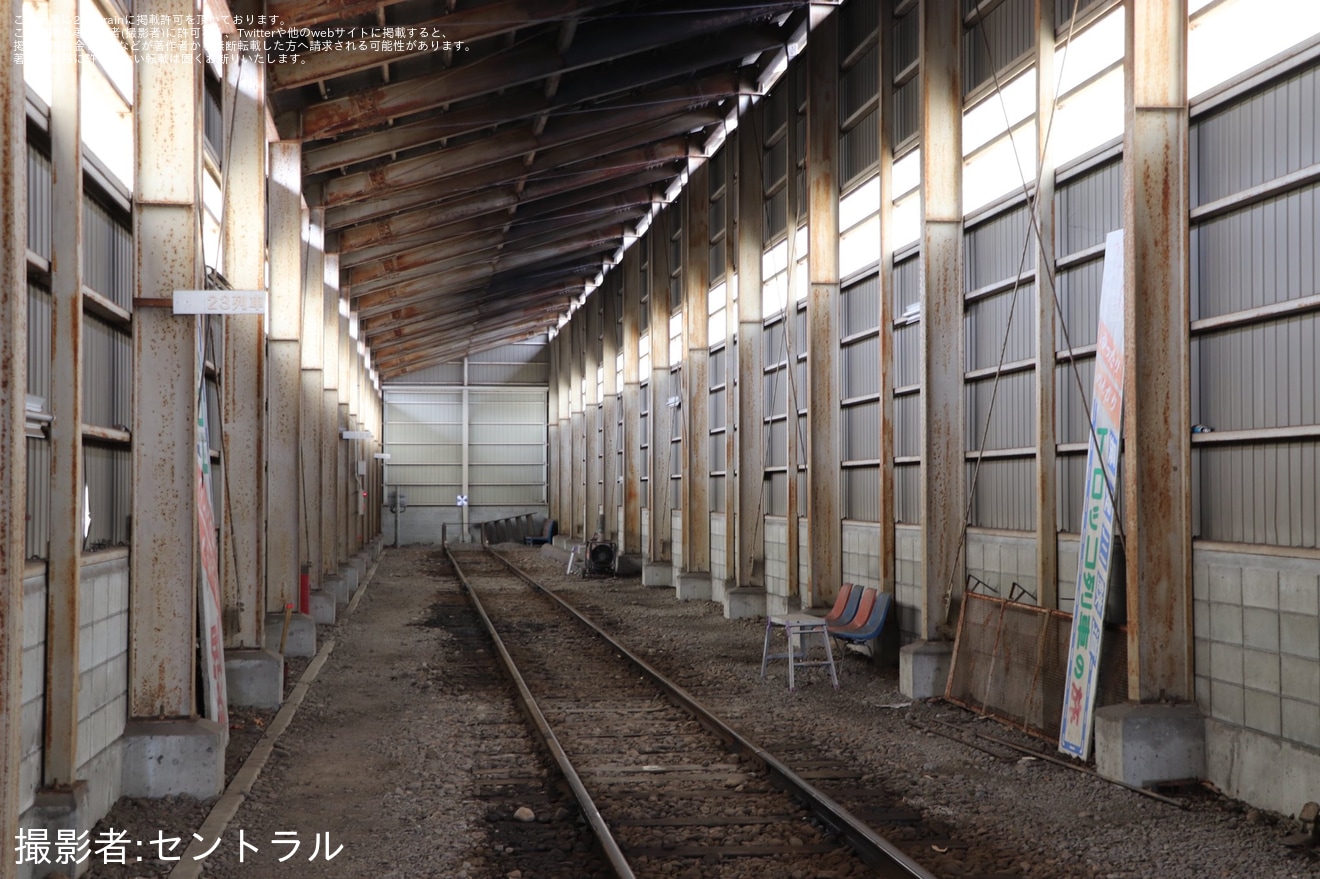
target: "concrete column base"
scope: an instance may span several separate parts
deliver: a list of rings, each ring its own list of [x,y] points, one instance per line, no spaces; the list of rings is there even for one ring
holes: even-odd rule
[[[551,541],[552,545],[565,551],[570,551],[572,546],[579,541],[574,538],[565,534],[556,534]]]
[[[347,564],[340,566],[339,575],[346,583],[347,591],[350,596],[355,594],[360,585],[360,578],[356,567]]]
[[[798,603],[793,597],[784,595],[777,594],[766,591],[765,596],[765,607],[767,615],[779,615],[798,611]]]
[[[229,704],[234,706],[264,709],[277,709],[283,702],[283,657],[272,650],[238,649],[225,651],[226,690]]]
[[[359,552],[348,559],[347,565],[356,569],[358,577],[358,583],[360,584],[365,580],[366,574],[369,568],[369,564],[365,553]]]
[[[712,600],[712,585],[710,572],[689,572],[676,574],[676,599],[681,600]]]
[[[213,721],[206,719],[190,720],[129,720],[123,736],[122,795],[128,797],[160,798],[183,795],[203,799],[218,796],[224,789],[224,745],[226,731]]]
[[[901,693],[911,699],[924,699],[943,696],[946,690],[953,649],[953,641],[918,641],[901,648],[899,655],[899,680]]]
[[[310,597],[310,615],[317,625],[333,625],[336,620],[336,604],[334,595],[323,590],[312,590]]]
[[[642,575],[642,582],[644,586],[670,587],[674,585],[674,573],[672,563],[668,562],[653,563],[649,562],[643,564]]]
[[[710,600],[722,604],[726,603],[726,598],[728,590],[733,587],[732,581],[722,577],[717,577],[712,573],[710,577]]]
[[[766,593],[763,588],[747,586],[730,589],[725,591],[724,614],[725,619],[758,618],[766,615]]]
[[[336,574],[328,574],[323,577],[322,590],[333,596],[337,608],[341,608],[347,605],[350,595],[349,584],[346,579]]]
[[[1206,765],[1205,722],[1197,706],[1193,704],[1148,704],[1126,703],[1097,709],[1095,713],[1094,738],[1096,769],[1102,777],[1144,787],[1156,782],[1205,777]]]
[[[88,783],[79,779],[67,788],[55,789],[40,789],[36,791],[33,805],[20,822],[23,827],[29,829],[45,829],[47,837],[52,842],[59,838],[60,831],[71,831],[76,838],[91,831],[95,823],[89,812]],[[95,858],[88,858],[81,864],[66,864],[59,867],[60,872],[71,879],[85,875],[90,871]],[[28,873],[20,869],[19,875],[44,876],[50,867],[43,865],[28,865]]]
[[[288,633],[285,642],[284,655],[289,657],[306,658],[315,657],[317,650],[316,623],[310,615],[296,613],[290,616]],[[284,620],[283,613],[272,613],[267,616],[265,631],[265,645],[267,649],[278,654]]]

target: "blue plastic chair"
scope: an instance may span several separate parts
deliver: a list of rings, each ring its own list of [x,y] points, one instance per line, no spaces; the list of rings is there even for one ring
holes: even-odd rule
[[[831,637],[841,642],[859,644],[878,639],[881,635],[893,597],[890,593],[882,593],[877,596],[867,618],[859,627],[832,627],[828,630]]]

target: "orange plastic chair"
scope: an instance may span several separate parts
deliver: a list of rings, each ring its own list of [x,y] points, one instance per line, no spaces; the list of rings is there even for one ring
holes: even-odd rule
[[[852,583],[843,583],[830,612],[824,618],[827,625],[840,625],[851,621],[855,613],[857,602],[853,597],[854,590],[859,593],[856,598],[860,599],[860,590],[856,590]]]
[[[862,628],[871,617],[878,595],[878,590],[866,586],[862,591],[862,595],[856,611],[848,623],[841,625],[828,625],[828,631],[831,636],[838,634],[850,634]]]

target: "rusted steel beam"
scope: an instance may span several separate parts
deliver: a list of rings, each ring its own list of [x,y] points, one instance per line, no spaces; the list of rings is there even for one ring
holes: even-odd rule
[[[433,182],[399,191],[379,198],[332,207],[327,210],[327,229],[341,229],[397,213],[446,202],[486,195],[489,202],[492,188],[507,183],[527,174],[526,164],[520,159],[513,159],[481,168],[460,176],[440,178]],[[510,204],[506,199],[495,211],[506,207]]]
[[[226,319],[222,391],[223,460],[230,474],[244,474],[243,478],[228,480],[221,541],[224,606],[226,610],[226,647],[256,649],[263,647],[266,601],[264,568],[265,532],[263,426],[266,362],[264,316],[243,316]],[[261,99],[266,67],[254,64],[227,65],[224,93],[225,118],[232,119],[232,133],[225,166],[228,182],[223,220],[223,273],[236,289],[256,290],[266,287],[267,199],[265,106]]]
[[[443,287],[446,278],[456,271],[470,266],[490,264],[498,257],[501,243],[497,238],[488,242],[484,238],[481,244],[470,249],[423,262],[418,260],[403,268],[396,269],[372,280],[355,283],[352,288],[354,298],[361,299],[377,293],[390,290],[405,282],[421,280],[428,280],[439,289]]]
[[[595,22],[580,27],[576,45],[562,54],[553,46],[536,45],[512,47],[450,70],[380,87],[308,107],[302,111],[302,132],[304,139],[321,139],[369,127],[393,119],[510,88],[550,76],[598,65],[643,52],[682,44],[687,40],[743,25],[758,18],[764,18],[773,7],[741,7],[710,14],[664,15],[644,28],[633,22]],[[785,10],[801,4],[787,3],[781,5]]]
[[[1186,0],[1134,4],[1128,15],[1125,82],[1128,125],[1124,137],[1125,320],[1125,462],[1123,468],[1125,551],[1127,568],[1129,698],[1138,701],[1193,701],[1192,551],[1190,417],[1188,149]]]
[[[50,426],[50,508],[47,577],[44,754],[42,786],[48,788],[71,785],[77,780],[80,677],[80,575],[84,534],[83,515],[84,478],[82,433],[83,413],[83,278],[81,254],[83,199],[78,45],[66,36],[76,28],[77,0],[52,0],[50,11],[52,28],[50,137],[51,145],[51,373],[49,410],[55,419]]]
[[[435,229],[425,229],[393,237],[382,243],[368,244],[347,250],[343,235],[337,236],[337,244],[340,249],[340,266],[346,277],[348,271],[399,255],[420,248],[430,247],[440,242],[473,237],[497,228],[487,220],[478,218],[469,219],[446,225],[442,231]]]
[[[424,245],[368,264],[354,267],[345,273],[349,283],[355,292],[360,291],[362,286],[373,282],[392,278],[401,280],[420,267],[430,266],[449,258],[483,251],[500,244],[503,238],[497,231],[454,238],[444,236]]]
[[[432,17],[409,25],[443,34],[443,39],[470,45],[479,41],[571,17],[619,1],[615,0],[497,0],[493,2]],[[430,41],[421,41],[422,48],[398,51],[366,48],[356,51],[310,53],[298,64],[272,65],[274,90],[294,88],[431,53]],[[332,12],[321,8],[337,4],[298,3],[298,11],[322,21],[350,17],[343,12]],[[271,4],[277,15],[285,8],[294,6],[294,2],[276,0]],[[371,13],[380,4],[364,4]],[[292,21],[298,27],[307,26],[307,21]]]
[[[341,139],[306,151],[303,169],[310,174],[321,173],[489,128],[562,111],[615,94],[622,94],[679,76],[690,71],[708,69],[719,64],[755,54],[778,45],[782,40],[776,29],[765,27],[738,31],[714,46],[669,54],[646,64],[634,65],[605,77],[587,70],[575,75],[579,81],[561,87],[553,99],[546,98],[541,90],[525,93],[492,95],[481,103],[404,124]],[[643,95],[622,103],[646,103],[649,99]],[[590,112],[601,112],[607,109],[591,107]],[[754,87],[748,84],[739,89],[745,92]]]
[[[423,232],[430,232],[441,226],[448,226],[488,214],[514,207],[518,198],[510,193],[497,191],[489,194],[484,193],[440,205],[423,208],[343,230],[339,235],[339,246],[344,254],[376,245],[387,243]],[[478,230],[489,226],[477,226]]]
[[[807,421],[807,496],[804,504],[808,520],[809,538],[810,603],[830,606],[842,583],[842,501],[840,489],[839,336],[839,138],[837,89],[839,14],[828,15],[811,30],[808,46],[807,142],[806,147],[807,219],[809,240],[807,322],[807,396],[810,415]]]
[[[414,306],[401,309],[383,318],[376,318],[360,332],[375,351],[387,344],[399,344],[410,345],[429,334],[433,334],[436,328],[446,323],[454,312],[437,313],[432,307]],[[529,303],[539,304],[552,301],[566,303],[570,295],[581,290],[583,286],[583,279],[578,279],[523,292],[519,297]],[[510,295],[506,292],[483,289],[468,294],[476,305],[509,301]],[[459,301],[460,297],[454,297],[455,301]]]
[[[22,737],[23,682],[21,664],[24,642],[23,588],[27,469],[25,436],[27,371],[26,195],[25,191],[27,151],[26,141],[24,68],[11,51],[0,62],[0,214],[7,220],[0,228],[0,447],[6,451],[0,458],[0,585],[5,597],[0,602],[0,700],[7,708],[0,713],[0,832],[6,840],[16,840],[19,830],[21,777],[24,752]],[[21,3],[13,0],[0,18],[0,45],[11,47],[21,38]],[[0,857],[0,879],[16,879],[19,873],[17,858]]]
[[[544,330],[553,313],[563,305],[525,311],[515,315],[486,317],[482,315],[468,316],[465,321],[456,323],[427,346],[407,351],[396,352],[389,350],[382,351],[376,365],[385,370],[395,370],[406,366],[414,369],[416,364],[427,361],[442,362],[472,350],[474,346],[511,341],[509,332],[515,328],[521,329],[530,322],[534,325],[528,331],[529,335]]]
[[[599,183],[592,186],[540,201],[528,202],[520,207],[507,237],[511,243],[530,239],[542,234],[546,225],[564,222],[583,222],[641,206],[648,206],[661,197],[663,186],[676,176],[673,169],[667,167]]]
[[[690,177],[684,202],[686,216],[683,221],[684,348],[685,352],[683,391],[685,396],[678,415],[685,419],[683,458],[683,573],[699,575],[707,579],[707,585],[696,594],[708,595],[711,547],[710,536],[710,444],[709,421],[710,403],[709,356],[709,257],[710,237],[709,164],[702,164]]]
[[[760,173],[763,147],[756,133],[763,128],[745,115],[736,132],[738,163],[737,175],[728,175],[735,183],[738,203],[737,242],[737,280],[739,291],[737,308],[738,344],[737,374],[739,384],[737,420],[737,505],[738,555],[735,570],[736,586],[764,586],[764,527],[762,505],[766,459],[762,442],[764,394],[760,390],[764,381],[762,294],[764,191]],[[744,111],[750,114],[761,114],[763,105]]]
[[[304,156],[304,172],[310,175],[321,174],[409,150],[508,124],[547,109],[547,100],[537,92],[493,97],[480,104],[443,112],[411,122],[342,138],[308,149]]]
[[[537,136],[522,128],[364,171],[328,180],[325,189],[326,204],[334,206],[384,196],[402,190],[434,183],[443,178],[466,174],[538,150],[542,155],[530,166],[533,173],[687,132],[723,118],[711,109],[672,113],[670,104],[693,100],[685,94],[637,107],[621,108],[608,112],[573,117]],[[734,78],[730,75],[711,85],[724,96],[736,93],[736,85],[725,85]]]
[[[966,504],[964,449],[964,290],[961,191],[962,164],[961,17],[952,4],[932,3],[921,10],[922,86],[922,149],[924,208],[921,269],[922,275],[921,308],[922,346],[921,378],[922,444],[922,581],[924,585],[920,635],[927,640],[949,638],[964,578],[965,560],[960,550]]]

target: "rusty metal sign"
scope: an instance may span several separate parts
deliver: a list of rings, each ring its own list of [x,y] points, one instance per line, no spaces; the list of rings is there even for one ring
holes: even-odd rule
[[[1099,310],[1097,344],[1078,569],[1058,750],[1085,760],[1089,752],[1109,575],[1114,546],[1115,507],[1114,488],[1118,483],[1125,361],[1124,328],[1123,246],[1122,230],[1112,232],[1107,236]]]
[[[234,291],[230,290],[174,290],[172,299],[173,313],[177,315],[184,314],[220,314],[224,315],[247,314],[266,314],[267,293],[263,290]]]

